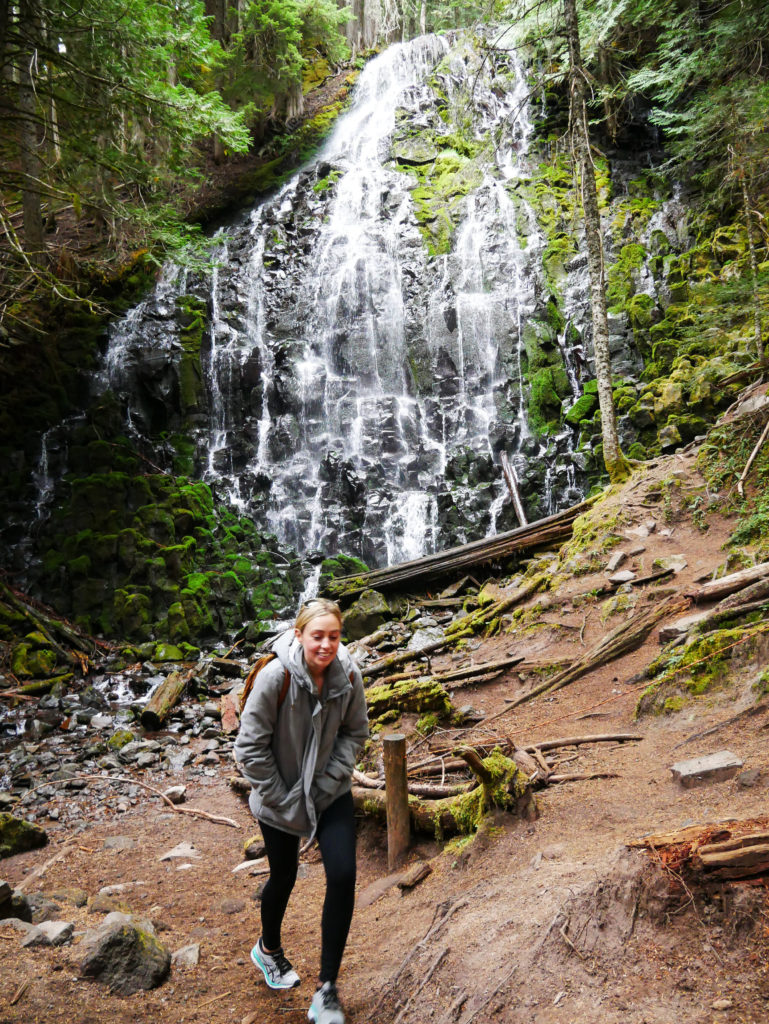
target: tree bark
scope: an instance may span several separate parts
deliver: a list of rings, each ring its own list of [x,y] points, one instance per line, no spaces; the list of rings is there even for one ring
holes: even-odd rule
[[[602,233],[594,169],[591,154],[586,105],[585,72],[582,63],[576,0],[563,0],[563,4],[570,61],[570,124],[572,144],[581,184],[581,199],[583,207],[590,285],[594,356],[602,430],[604,464],[612,483],[623,482],[630,474],[629,464],[620,450],[612,388]]]
[[[39,152],[38,127],[33,69],[37,66],[37,51],[31,47],[19,61],[20,71],[18,94],[20,157],[23,178],[22,197],[24,245],[27,258],[33,266],[43,267],[45,262],[45,249],[39,184],[41,169]],[[19,0],[19,22],[27,28],[30,35],[34,35],[37,24],[36,15],[29,0]]]

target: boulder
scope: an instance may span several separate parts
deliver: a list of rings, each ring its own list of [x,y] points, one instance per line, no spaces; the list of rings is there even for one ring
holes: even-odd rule
[[[154,935],[154,930],[149,922],[136,919],[129,915],[110,914],[99,928],[85,934],[79,947],[80,955],[79,965],[81,977],[91,978],[123,996],[158,987],[170,973],[171,953]]]
[[[346,635],[351,640],[359,640],[373,633],[381,626],[392,618],[392,611],[382,594],[374,590],[365,590],[343,615],[343,621]]]
[[[16,817],[8,813],[0,813],[0,858],[7,857],[44,846],[48,841],[47,833],[40,826]]]

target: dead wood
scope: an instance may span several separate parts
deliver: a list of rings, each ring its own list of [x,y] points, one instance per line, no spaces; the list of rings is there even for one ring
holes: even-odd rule
[[[520,496],[517,474],[515,468],[510,462],[506,451],[500,452],[500,460],[504,476],[519,523],[523,527],[527,526],[527,521]]]
[[[475,664],[444,673],[436,673],[431,676],[432,680],[442,683],[488,673],[497,674],[506,668],[521,664],[524,660],[523,656],[515,656],[495,661]],[[380,681],[380,685],[388,684],[414,678],[411,673],[399,673],[385,678]]]
[[[517,552],[557,542],[569,536],[575,519],[589,508],[598,498],[593,498],[564,511],[511,531],[411,561],[361,574],[333,579],[325,583],[325,593],[332,597],[351,597],[367,589],[389,589],[418,582],[423,583],[448,574],[493,561],[507,559]]]
[[[490,787],[493,783],[493,778],[481,759],[476,750],[470,747],[459,748],[457,753],[461,758],[470,768],[484,787]]]
[[[402,651],[389,655],[361,669],[362,674],[364,679],[380,674],[385,669],[420,659],[444,647],[448,643],[447,638],[426,645],[418,650]]]
[[[769,575],[769,562],[764,562],[757,565],[706,583],[697,589],[686,594],[696,603],[719,600]]]
[[[604,734],[586,735],[541,742],[524,747],[527,752],[552,750],[568,746],[577,746],[585,744],[609,742],[618,742],[639,741],[643,739],[642,735],[627,733],[620,733],[616,734]]]
[[[440,683],[429,678],[418,680],[407,680],[389,687],[384,686],[370,687],[366,694],[369,718],[372,721],[390,711],[423,713],[431,711],[446,714],[451,713],[451,702],[447,692]]]
[[[546,585],[552,577],[551,573],[543,572],[516,589],[510,594],[450,624],[446,631],[446,636],[455,642],[461,639],[475,635],[485,630],[503,614]]]
[[[488,764],[474,762],[474,769],[481,778],[485,775],[481,786],[455,796],[434,800],[423,799],[409,795],[409,812],[412,828],[417,832],[445,836],[467,833],[475,830],[482,816],[494,807],[506,810],[516,817],[532,820],[537,816],[536,804],[530,782],[511,759],[500,773],[498,764],[493,770]],[[385,820],[386,800],[384,792],[355,786],[352,791],[356,807],[379,820]],[[463,759],[477,757],[477,752],[468,755],[468,747],[462,750]]]
[[[474,783],[462,782],[448,785],[425,783],[416,783],[412,781],[408,783],[408,791],[410,795],[425,797],[429,799],[440,799],[455,796],[468,791]],[[354,782],[365,789],[380,790],[385,790],[385,781],[381,779],[373,779],[354,768],[352,777]]]
[[[396,884],[401,890],[414,888],[420,882],[430,875],[433,870],[429,863],[423,861],[414,864]]]
[[[755,602],[769,595],[769,575],[743,588],[719,602],[715,610],[740,609],[744,604]]]
[[[486,720],[485,724],[492,722],[516,707],[539,695],[552,692],[565,686],[596,668],[637,648],[643,643],[657,622],[667,615],[679,613],[687,605],[676,595],[672,595],[659,603],[651,606],[634,615],[606,636],[596,645],[571,666],[538,686],[510,702],[506,708]]]
[[[595,779],[608,779],[620,777],[618,773],[610,772],[595,772],[591,773],[550,773],[545,780],[547,784],[558,784],[573,781],[583,781]]]
[[[540,767],[537,761],[527,752],[522,748],[516,747],[512,755],[516,763],[522,771],[532,779],[540,774]]]
[[[744,499],[744,485],[754,461],[769,434],[769,419],[768,419],[756,444],[737,483],[737,489],[740,496]]]
[[[198,670],[200,665],[197,664],[183,673],[176,671],[170,673],[163,683],[159,685],[141,713],[140,720],[143,727],[150,732],[157,731],[172,709],[181,698],[187,686]]]
[[[465,606],[469,608],[471,606],[477,606],[478,602],[477,598],[457,596],[458,597],[442,598],[419,601],[419,608],[429,609],[454,608]]]
[[[91,657],[96,652],[96,645],[92,640],[80,634],[66,622],[48,615],[39,608],[35,608],[15,594],[6,584],[0,581],[0,600],[26,619],[34,631],[42,633],[48,643],[65,662],[75,667],[83,667],[83,661],[75,652]],[[73,650],[66,649],[62,642],[66,642]]]

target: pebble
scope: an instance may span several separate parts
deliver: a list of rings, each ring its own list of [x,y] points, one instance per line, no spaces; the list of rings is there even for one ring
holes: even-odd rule
[[[731,998],[726,997],[724,998],[719,998],[711,1003],[711,1009],[719,1011],[723,1011],[732,1008],[734,1004]]]

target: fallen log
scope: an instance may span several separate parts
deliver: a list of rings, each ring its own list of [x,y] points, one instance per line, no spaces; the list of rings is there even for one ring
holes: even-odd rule
[[[719,600],[728,596],[769,575],[769,562],[764,562],[757,565],[706,583],[695,590],[689,592],[685,595],[696,603]]]
[[[500,452],[500,460],[504,476],[519,523],[523,527],[528,525],[519,492],[517,474],[515,468],[510,462],[506,451]]]
[[[364,679],[380,673],[386,669],[424,657],[446,646],[447,640],[443,639],[429,644],[417,650],[401,651],[388,655],[361,669],[362,675]]]
[[[151,733],[157,731],[172,709],[181,698],[187,686],[200,667],[199,663],[183,673],[177,671],[171,672],[164,682],[157,687],[141,714],[140,719],[142,727]]]
[[[594,772],[592,773],[567,773],[561,774],[553,773],[549,774],[545,780],[546,784],[559,784],[574,781],[584,781],[596,779],[607,779],[620,777],[618,773],[610,772]]]
[[[425,783],[415,783],[413,781],[408,783],[408,792],[413,795],[436,799],[458,795],[469,790],[475,784],[471,782],[464,782],[448,785]],[[363,788],[377,790],[385,790],[385,779],[373,779],[354,768],[352,777],[354,782]]]
[[[543,587],[550,579],[552,575],[548,572],[543,572],[534,577],[529,581],[516,589],[510,594],[481,609],[451,623],[446,632],[446,636],[454,642],[467,637],[475,635],[483,629],[487,629],[507,611]]]
[[[674,594],[659,603],[643,610],[630,618],[606,636],[593,648],[571,666],[533,689],[509,702],[506,708],[486,720],[485,724],[492,722],[516,707],[539,695],[552,692],[565,686],[596,668],[637,648],[643,643],[658,621],[669,614],[678,614],[687,604]]]
[[[422,558],[353,576],[341,577],[326,581],[323,592],[330,597],[352,597],[367,589],[390,589],[417,582],[423,583],[474,566],[508,558],[517,552],[557,542],[569,536],[575,519],[589,508],[598,498],[592,498],[568,509],[514,530],[457,547]]]
[[[738,608],[747,603],[756,601],[769,595],[769,575],[743,588],[720,601],[715,610],[724,610],[732,608]]]
[[[524,656],[516,656],[491,662],[479,663],[444,673],[436,673],[431,676],[432,680],[442,683],[463,679],[470,679],[467,685],[473,685],[470,677],[492,673],[496,674],[507,668],[521,664],[524,660]],[[386,677],[380,681],[380,685],[387,685],[414,678],[413,674],[407,673],[401,673]]]
[[[724,880],[728,879],[739,880],[766,876],[769,872],[769,849],[763,849],[769,845],[769,817],[763,816],[745,820],[731,819],[723,822],[688,826],[673,832],[650,835],[627,843],[629,847],[645,848],[676,874],[685,873],[688,878],[706,881],[712,879]],[[728,873],[733,868],[734,874]]]
[[[451,701],[445,688],[431,679],[424,680],[409,680],[390,686],[376,686],[368,688],[366,695],[369,717],[372,721],[391,711],[396,710],[402,713],[415,712],[422,714],[432,711],[447,715],[452,711]]]
[[[585,744],[608,742],[617,742],[640,741],[645,737],[632,733],[619,733],[617,734],[604,734],[586,735],[539,742],[522,748],[528,752],[535,750],[544,751],[556,749],[568,746],[577,746]]]
[[[13,611],[22,616],[29,624],[28,632],[40,632],[48,644],[64,662],[74,667],[83,667],[83,660],[74,652],[78,651],[81,655],[92,656],[95,652],[95,646],[64,623],[49,616],[20,599],[6,584],[0,582],[0,599]],[[58,635],[75,650],[68,650],[56,637]]]
[[[409,795],[409,813],[412,827],[415,831],[434,835],[437,839],[456,834],[469,834],[475,831],[487,812],[496,808],[507,810],[514,816],[533,821],[537,815],[536,802],[530,782],[513,761],[498,753],[479,762],[486,780],[468,792],[437,800],[428,800]],[[381,821],[385,821],[386,809],[385,795],[382,791],[353,786],[352,793],[356,808]]]

